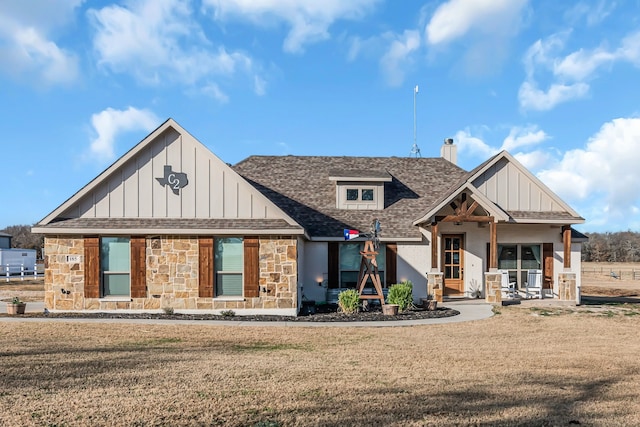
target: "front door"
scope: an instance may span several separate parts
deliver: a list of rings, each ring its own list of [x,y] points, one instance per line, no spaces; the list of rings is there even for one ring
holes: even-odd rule
[[[444,281],[444,295],[449,296],[460,296],[464,294],[463,261],[463,256],[464,252],[463,247],[463,235],[443,235],[443,259]]]

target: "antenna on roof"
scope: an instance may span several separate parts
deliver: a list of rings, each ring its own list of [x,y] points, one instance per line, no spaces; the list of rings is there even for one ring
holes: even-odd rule
[[[419,90],[418,85],[416,85],[413,92],[414,98],[414,142],[410,153],[410,157],[416,156],[415,157],[421,157],[421,155],[420,150],[417,144],[417,137],[416,114],[416,96]]]

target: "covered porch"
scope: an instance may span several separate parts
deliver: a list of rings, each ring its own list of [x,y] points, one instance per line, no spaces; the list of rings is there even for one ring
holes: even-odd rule
[[[464,298],[481,298],[490,303],[500,303],[505,300],[550,299],[580,303],[580,234],[571,228],[571,223],[559,223],[555,221],[535,221],[523,214],[516,218],[483,199],[482,195],[473,194],[469,188],[460,192],[420,225],[430,237],[430,270],[427,274],[427,287],[428,297],[438,300]]]

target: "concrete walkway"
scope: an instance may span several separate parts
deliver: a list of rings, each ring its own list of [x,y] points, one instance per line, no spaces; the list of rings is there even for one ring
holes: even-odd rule
[[[439,324],[463,322],[486,319],[493,315],[492,305],[479,302],[461,301],[459,302],[446,302],[442,305],[459,311],[460,315],[443,318],[411,320],[389,321],[336,322],[306,322],[284,321],[247,321],[235,320],[231,321],[219,320],[190,320],[156,319],[80,318],[30,318],[18,316],[6,316],[0,317],[0,322],[63,322],[86,323],[110,323],[133,324],[182,325],[234,326],[283,327],[392,327]],[[44,302],[27,302],[26,313],[42,313],[44,309]],[[6,303],[0,301],[0,313],[6,313]]]

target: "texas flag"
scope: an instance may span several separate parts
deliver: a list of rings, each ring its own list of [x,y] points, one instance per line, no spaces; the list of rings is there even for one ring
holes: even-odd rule
[[[344,229],[344,236],[345,240],[350,240],[359,237],[359,231],[355,230],[348,229]]]

